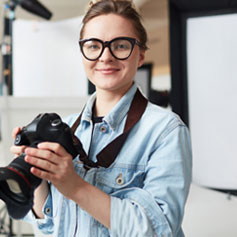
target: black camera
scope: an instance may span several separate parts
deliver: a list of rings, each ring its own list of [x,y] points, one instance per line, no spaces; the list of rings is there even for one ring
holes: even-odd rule
[[[33,192],[40,184],[42,180],[35,176],[30,171],[31,165],[24,161],[25,154],[23,153],[12,161],[7,167],[0,167],[0,197],[6,204],[7,209],[10,216],[15,219],[22,219],[29,211],[33,205]],[[24,145],[32,147],[37,147],[37,144],[45,141],[54,142],[61,144],[74,159],[78,153],[73,141],[73,136],[71,128],[61,120],[60,116],[55,113],[44,113],[38,115],[31,123],[24,127],[22,129],[17,135],[15,139],[15,145]]]

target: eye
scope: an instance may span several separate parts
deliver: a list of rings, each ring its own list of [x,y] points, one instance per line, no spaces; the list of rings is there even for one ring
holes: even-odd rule
[[[113,49],[114,50],[121,51],[130,50],[131,48],[131,43],[129,41],[125,40],[117,40],[119,41],[114,41],[112,45],[111,45]]]
[[[129,49],[129,45],[125,44],[119,44],[118,46],[117,44],[117,49],[119,49],[123,50],[124,48],[124,50]]]
[[[87,50],[94,51],[102,49],[101,48],[101,44],[99,42],[95,41],[88,41],[84,43],[83,48]]]
[[[89,44],[88,49],[92,50],[96,50],[99,49],[99,46],[95,44],[94,45],[90,45]]]

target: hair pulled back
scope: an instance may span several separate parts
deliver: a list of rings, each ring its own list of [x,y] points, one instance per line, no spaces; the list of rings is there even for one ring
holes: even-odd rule
[[[115,14],[125,18],[126,19],[130,20],[133,25],[136,34],[139,39],[141,46],[143,49],[147,49],[147,33],[144,27],[141,22],[141,17],[139,13],[137,12],[133,6],[131,1],[123,0],[100,0],[93,3],[91,0],[90,5],[90,6],[86,14],[83,19],[82,23],[83,23],[80,33],[80,39],[84,38],[83,37],[85,27],[88,22],[92,19],[100,15]]]

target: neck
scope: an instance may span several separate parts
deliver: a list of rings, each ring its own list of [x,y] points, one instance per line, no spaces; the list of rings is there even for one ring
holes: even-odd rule
[[[96,116],[106,116],[116,104],[121,98],[123,96],[112,94],[114,93],[100,93],[100,91],[97,91],[97,94],[95,107],[95,111],[94,111]]]
[[[121,93],[116,93],[108,91],[101,90],[97,89],[96,96],[95,112],[95,116],[106,116],[119,101],[127,91],[127,90]]]

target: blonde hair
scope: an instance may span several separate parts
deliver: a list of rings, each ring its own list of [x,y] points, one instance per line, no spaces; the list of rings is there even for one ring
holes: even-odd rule
[[[98,2],[103,1],[101,0],[91,0],[89,3],[89,9],[91,7]],[[126,1],[131,3],[134,1],[132,0],[119,0],[122,1]],[[117,0],[114,0],[115,3]]]
[[[85,25],[92,19],[100,15],[115,14],[125,18],[126,19],[130,20],[133,25],[133,26],[141,44],[141,47],[146,50],[147,48],[147,33],[144,27],[141,22],[141,17],[133,5],[132,1],[126,0],[94,0],[89,2],[89,8],[86,13],[83,19],[82,23],[83,23],[80,34],[80,39],[84,38],[83,37]]]

